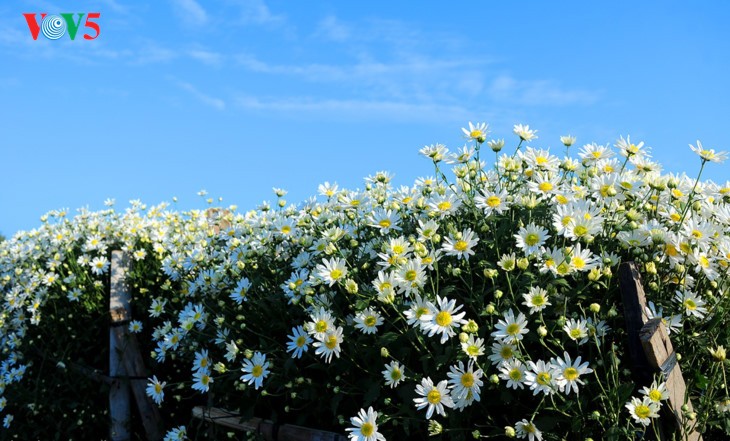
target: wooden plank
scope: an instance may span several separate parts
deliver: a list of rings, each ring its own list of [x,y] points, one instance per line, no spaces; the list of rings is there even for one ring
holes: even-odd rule
[[[193,409],[193,417],[207,421],[219,425],[243,431],[251,432],[261,435],[265,441],[347,441],[348,437],[337,433],[324,431],[288,424],[278,425],[270,421],[257,418],[252,418],[243,422],[238,414],[214,407],[208,407],[198,406]]]
[[[122,359],[123,346],[114,331],[115,326],[111,326],[109,340],[109,375],[112,379],[109,394],[109,402],[111,422],[110,437],[112,441],[128,441],[132,438],[129,430],[131,406],[129,389],[126,384],[117,378],[127,375]],[[112,251],[110,290],[110,302],[109,306],[110,312],[115,311],[112,315],[112,325],[123,320],[123,317],[131,315],[130,298],[130,293],[126,283],[126,274],[129,268],[129,260],[127,254],[120,251]]]
[[[662,373],[669,394],[668,407],[675,418],[682,441],[695,441],[702,440],[701,436],[695,429],[695,422],[685,418],[681,408],[685,404],[689,407],[689,411],[693,411],[692,403],[686,396],[686,385],[676,358],[673,347],[665,326],[660,318],[656,318],[647,322],[642,329],[640,339],[648,361],[651,366]]]
[[[147,377],[148,373],[144,365],[143,359],[135,336],[129,333],[127,324],[131,319],[131,296],[126,280],[126,275],[129,270],[130,260],[128,254],[122,251],[114,250],[112,254],[112,277],[110,303],[110,315],[111,319],[110,334],[110,367],[115,366],[114,374],[110,368],[110,375],[115,381],[111,389],[116,394],[121,393],[125,394],[127,412],[129,412],[130,400],[129,394],[130,388],[135,400],[143,425],[147,439],[151,441],[161,440],[164,436],[159,410],[146,393],[146,381],[120,381],[120,377]],[[117,405],[121,406],[121,402],[113,404],[110,394],[110,405]],[[127,428],[127,437],[119,440],[129,440],[129,432]],[[116,429],[112,419],[112,431]],[[127,413],[126,421],[128,426],[129,414]]]
[[[649,319],[646,310],[647,304],[639,270],[635,262],[623,262],[619,268],[619,281],[628,335],[628,346],[634,380],[639,386],[648,386],[652,380],[651,369],[643,349],[640,339],[640,332],[644,325]]]

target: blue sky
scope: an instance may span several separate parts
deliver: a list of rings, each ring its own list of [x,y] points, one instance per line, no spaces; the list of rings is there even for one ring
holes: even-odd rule
[[[49,1],[4,1],[0,7],[0,232],[6,235],[38,227],[40,215],[54,208],[102,208],[105,198],[115,198],[123,208],[131,198],[153,204],[177,197],[179,209],[204,208],[198,190],[246,210],[274,197],[272,186],[290,190],[286,200],[297,203],[316,193],[317,185],[327,180],[348,188],[362,187],[363,178],[383,169],[395,174],[395,184],[410,184],[433,169],[417,152],[423,145],[440,142],[454,148],[464,145],[460,130],[469,121],[488,121],[494,136],[513,141],[512,124],[528,124],[539,131],[533,146],[563,152],[558,136],[570,133],[577,137],[579,146],[589,142],[614,143],[621,135],[646,142],[667,171],[696,174],[700,161],[687,146],[699,138],[707,149],[730,150],[726,129],[730,112],[730,33],[728,26],[729,2],[541,2],[383,2],[236,0],[84,1],[55,0]],[[33,40],[22,13],[100,12],[101,35],[94,41],[70,38]],[[722,182],[730,178],[730,164],[708,164],[705,176]]]

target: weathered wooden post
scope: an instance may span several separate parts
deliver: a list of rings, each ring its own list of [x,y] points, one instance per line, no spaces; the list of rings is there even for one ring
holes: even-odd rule
[[[665,326],[658,317],[647,322],[641,331],[640,339],[650,365],[661,373],[669,393],[668,406],[676,420],[682,441],[697,441],[702,439],[701,435],[694,430],[694,422],[685,418],[681,408],[685,403],[688,407],[690,412],[693,411],[692,403],[686,396],[686,386],[671,342]]]
[[[635,262],[625,262],[620,265],[619,272],[620,289],[624,306],[624,312],[627,324],[629,351],[636,383],[642,386],[651,384],[653,376],[657,371],[662,375],[669,393],[668,406],[675,420],[681,441],[701,441],[702,437],[695,429],[694,424],[685,418],[681,408],[685,403],[692,411],[692,403],[686,395],[686,386],[665,326],[659,318],[650,320],[647,313],[647,304],[639,270]],[[664,432],[660,430],[660,440],[665,438]]]
[[[129,256],[124,252],[116,250],[112,252],[112,279],[110,301],[111,324],[110,329],[110,375],[115,382],[110,393],[110,409],[112,413],[112,440],[117,441],[125,441],[130,439],[129,428],[130,388],[134,397],[144,428],[147,439],[151,441],[161,440],[164,436],[160,415],[156,406],[146,392],[146,379],[148,374],[135,336],[129,333],[128,326],[131,320],[130,293],[126,280],[126,275],[129,269]],[[125,420],[125,432],[125,437],[114,438],[114,433],[121,430],[115,424],[121,425]],[[122,416],[116,418],[114,412]],[[120,377],[125,378],[124,382],[120,381]]]
[[[109,400],[111,423],[111,431],[110,436],[112,441],[130,441],[130,393],[126,383],[119,379],[128,375],[122,360],[123,342],[117,337],[114,327],[125,327],[127,323],[115,321],[114,311],[124,310],[127,316],[131,315],[130,294],[126,282],[126,276],[129,266],[129,260],[126,254],[120,251],[112,251],[111,268],[110,295],[109,309],[112,316],[109,338],[109,375],[112,380],[110,387]]]

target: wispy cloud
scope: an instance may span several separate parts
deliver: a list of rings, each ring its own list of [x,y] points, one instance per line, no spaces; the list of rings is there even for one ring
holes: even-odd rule
[[[185,24],[195,26],[202,26],[208,22],[208,14],[202,6],[194,0],[172,0],[173,8],[176,14]]]
[[[318,25],[315,35],[323,37],[330,40],[341,42],[348,40],[351,35],[351,31],[350,27],[338,19],[336,16],[330,15],[321,20]]]
[[[335,99],[308,97],[270,98],[263,98],[247,95],[239,95],[235,101],[235,106],[249,110],[264,110],[270,112],[279,112],[293,115],[306,116],[327,114],[329,117],[346,119],[355,118],[419,121],[462,121],[472,115],[473,111],[456,104],[422,103],[381,100]]]
[[[285,16],[273,13],[268,6],[263,0],[233,0],[230,2],[234,4],[239,8],[240,14],[240,21],[245,24],[272,25],[278,25],[283,24],[286,20]]]
[[[151,64],[165,62],[172,60],[178,57],[178,53],[175,51],[158,45],[152,42],[148,42],[142,46],[139,50],[135,51],[131,59],[131,64]]]
[[[561,106],[578,104],[587,105],[595,103],[600,97],[600,92],[578,89],[567,89],[562,87],[553,80],[538,79],[528,80],[519,80],[507,75],[500,75],[493,80],[488,91],[492,98],[499,101],[507,101],[529,106]]]
[[[224,100],[214,97],[202,92],[190,83],[182,81],[176,81],[176,84],[182,89],[186,91],[196,98],[204,104],[208,106],[212,107],[218,110],[223,110],[226,108],[226,104]]]
[[[204,49],[196,48],[188,51],[188,55],[192,58],[204,64],[212,66],[220,66],[222,63],[224,58],[223,54],[217,52],[209,51]]]

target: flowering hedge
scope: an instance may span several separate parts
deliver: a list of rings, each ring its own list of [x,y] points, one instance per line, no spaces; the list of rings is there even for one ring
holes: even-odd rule
[[[0,245],[1,336],[0,405],[4,425],[0,439],[49,438],[53,433],[76,439],[103,436],[108,429],[105,386],[88,378],[90,370],[108,371],[106,351],[109,258],[111,249],[125,249],[133,258],[134,321],[130,325],[149,357],[148,394],[157,402],[170,429],[166,439],[203,438],[210,434],[189,418],[191,406],[209,403],[241,413],[346,433],[355,440],[420,439],[428,435],[457,439],[506,436],[532,440],[574,438],[631,439],[656,429],[668,393],[660,376],[644,387],[633,382],[616,271],[620,261],[636,260],[643,272],[650,317],[662,317],[677,351],[695,410],[686,416],[708,440],[730,436],[730,400],[727,390],[725,350],[729,337],[730,182],[719,184],[663,173],[644,145],[621,138],[613,148],[590,143],[577,149],[574,137],[564,136],[565,158],[535,147],[536,131],[515,125],[517,148],[499,155],[506,142],[489,138],[486,124],[468,125],[465,146],[451,153],[442,145],[425,146],[420,152],[432,162],[433,174],[408,187],[393,188],[385,171],[368,177],[363,191],[347,191],[326,183],[319,187],[320,197],[295,206],[284,201],[285,191],[276,189],[277,203],[242,213],[231,207],[212,220],[205,211],[173,212],[166,203],[151,208],[135,200],[127,210],[83,211],[71,220],[65,212],[51,211],[38,229],[19,233]],[[696,144],[701,172],[708,162],[722,162],[727,156]]]

